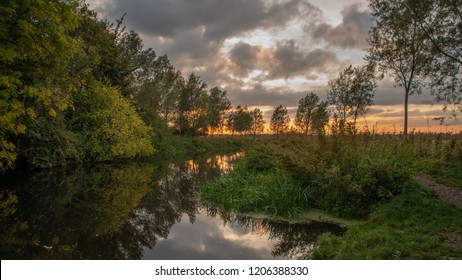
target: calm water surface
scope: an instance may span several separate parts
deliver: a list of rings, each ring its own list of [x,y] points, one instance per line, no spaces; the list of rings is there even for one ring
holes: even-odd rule
[[[64,170],[60,169],[23,174],[18,173],[0,181],[2,191],[0,203],[1,210],[0,255],[1,259],[288,259],[309,258],[316,237],[323,232],[343,233],[339,226],[321,223],[299,224],[287,224],[226,214],[204,207],[200,202],[198,193],[201,186],[231,169],[231,163],[239,154],[229,156],[222,155],[174,163],[135,163],[120,165],[98,165]]]

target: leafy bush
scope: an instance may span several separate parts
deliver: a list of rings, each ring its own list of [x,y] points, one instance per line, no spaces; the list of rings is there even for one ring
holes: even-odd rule
[[[80,134],[82,140],[81,145],[88,158],[98,161],[103,161],[121,158],[133,158],[140,155],[142,156],[152,154],[153,150],[149,135],[150,129],[144,123],[128,100],[124,98],[116,88],[95,81],[91,83],[90,88],[82,92],[76,98],[75,106],[76,110],[72,123],[74,124],[73,129]]]

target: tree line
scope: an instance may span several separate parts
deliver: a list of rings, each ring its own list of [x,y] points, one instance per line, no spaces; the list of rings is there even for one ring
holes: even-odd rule
[[[98,18],[85,2],[80,0],[22,1],[6,0],[0,6],[0,173],[18,165],[39,168],[84,161],[109,161],[151,155],[169,140],[169,135],[194,136],[221,133],[226,130],[235,133],[256,135],[264,130],[263,114],[260,109],[249,110],[245,107],[239,106],[233,109],[225,91],[217,87],[210,88],[194,73],[186,77],[171,64],[167,55],[158,55],[154,50],[144,47],[139,34],[125,29],[122,18],[113,23]]]
[[[12,168],[18,164],[33,167],[49,167],[75,161],[106,161],[150,155],[156,151],[159,141],[172,134],[195,136],[221,130],[225,123],[225,115],[231,108],[226,92],[216,87],[209,89],[195,73],[186,78],[172,66],[166,55],[157,55],[154,50],[145,48],[139,34],[134,31],[127,31],[123,25],[123,17],[114,23],[99,19],[83,0],[20,1],[6,0],[0,6],[0,173]]]
[[[5,0],[0,6],[0,172],[6,171],[18,164],[34,167],[47,167],[75,161],[106,161],[153,154],[170,135],[195,136],[226,132],[256,135],[265,131],[263,113],[259,108],[250,110],[245,106],[232,107],[226,92],[218,87],[209,88],[194,72],[186,77],[172,65],[166,55],[158,55],[154,50],[145,48],[139,34],[125,29],[122,18],[114,23],[98,19],[96,14],[82,0],[19,1]],[[293,122],[297,130],[305,135],[325,133],[328,123],[332,131],[344,131],[355,133],[357,119],[366,113],[373,103],[377,81],[387,75],[393,78],[398,86],[404,87],[405,109],[404,134],[408,131],[407,111],[410,96],[428,88],[435,94],[437,100],[452,104],[454,111],[460,110],[461,99],[462,23],[461,0],[391,0],[370,0],[370,8],[376,23],[370,31],[368,52],[365,65],[354,67],[350,66],[341,71],[338,77],[328,82],[327,101],[322,102],[312,92],[301,99]],[[276,135],[289,131],[290,120],[287,109],[281,105],[275,108],[269,126]]]

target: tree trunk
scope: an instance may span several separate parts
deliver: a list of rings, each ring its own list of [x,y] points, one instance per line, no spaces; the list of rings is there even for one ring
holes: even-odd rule
[[[403,134],[406,135],[408,134],[408,109],[409,93],[409,89],[407,88],[405,89],[405,93],[404,116],[404,129]]]

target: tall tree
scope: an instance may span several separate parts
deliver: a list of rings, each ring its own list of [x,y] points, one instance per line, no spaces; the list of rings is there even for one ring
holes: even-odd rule
[[[111,81],[112,85],[119,87],[123,95],[132,99],[136,94],[140,85],[150,69],[157,69],[152,65],[156,63],[156,54],[151,48],[144,49],[142,40],[138,33],[133,30],[127,32],[125,26],[122,25],[125,15],[114,24],[108,24],[108,29],[111,35],[113,47],[111,49],[112,53],[105,57],[103,72]]]
[[[412,12],[408,4],[408,0],[371,0],[369,6],[376,21],[370,32],[368,40],[370,46],[367,58],[370,62],[377,64],[380,70],[390,75],[400,87],[404,87],[404,134],[408,134],[408,108],[410,95],[421,92],[425,77],[425,71],[428,66],[429,59],[428,54],[428,44],[425,33],[419,26],[419,19],[414,12]],[[420,9],[418,5],[414,5],[415,9]]]
[[[336,116],[340,118],[340,125],[343,126],[347,124],[349,116],[353,119],[351,125],[354,132],[356,129],[356,124],[358,117],[366,114],[373,102],[373,98],[375,94],[375,88],[377,87],[374,67],[371,63],[367,65],[360,66],[353,68],[351,65],[342,71],[337,79],[329,81],[329,89],[327,95],[328,104],[334,105],[337,111]]]
[[[320,102],[317,106],[313,113],[311,120],[311,130],[319,135],[323,135],[326,133],[325,129],[329,122],[330,115],[327,102]]]
[[[171,65],[167,56],[164,55],[159,57],[154,61],[145,74],[144,80],[140,87],[140,89],[135,98],[138,104],[142,109],[146,122],[152,125],[157,118],[161,119],[164,126],[167,126],[174,121],[174,110],[177,105],[179,93],[184,87],[184,82],[180,72],[178,71]]]
[[[207,97],[207,92],[206,90],[207,86],[196,74],[192,73],[189,77],[183,89],[181,90],[178,103],[176,125],[180,135],[188,134],[192,136],[196,136],[206,131],[207,127],[206,103]]]
[[[207,111],[208,124],[210,129],[211,134],[218,129],[223,128],[224,124],[225,116],[226,112],[230,109],[231,105],[230,101],[227,97],[227,92],[221,90],[217,87],[213,87],[215,88],[210,89],[208,98]]]
[[[253,109],[255,110],[250,111],[250,113],[252,120],[250,127],[250,130],[254,136],[254,140],[255,139],[257,134],[262,133],[264,130],[264,126],[265,122],[264,120],[262,111],[258,108]]]
[[[319,102],[319,97],[315,94],[311,92],[301,99],[300,100],[295,119],[295,124],[306,136],[310,132],[312,124],[312,120],[313,114]]]
[[[271,119],[270,125],[271,129],[277,136],[279,139],[279,135],[282,134],[286,133],[289,129],[290,117],[289,117],[287,108],[282,106],[283,105],[278,105],[273,112]]]

